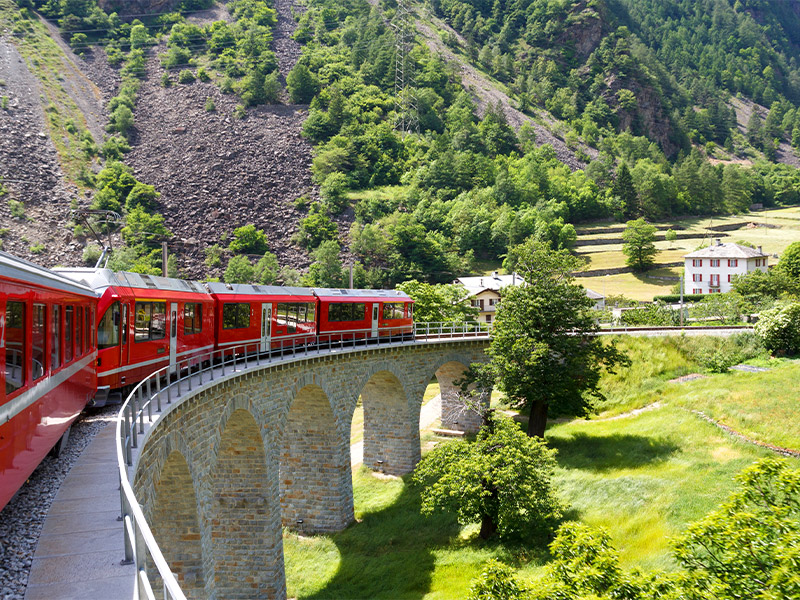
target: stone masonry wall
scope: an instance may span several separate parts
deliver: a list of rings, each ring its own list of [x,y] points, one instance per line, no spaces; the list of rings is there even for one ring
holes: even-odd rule
[[[191,581],[205,585],[205,597],[215,600],[242,598],[286,598],[281,525],[302,519],[309,529],[327,531],[344,528],[353,518],[352,481],[349,450],[350,427],[359,394],[364,402],[365,465],[399,475],[412,470],[420,456],[419,413],[426,385],[444,364],[482,362],[487,341],[450,341],[392,348],[378,347],[254,368],[204,385],[168,408],[147,435],[135,466],[134,490],[159,543],[169,548],[168,557],[181,562],[180,576],[189,588]],[[196,531],[186,511],[189,504],[180,505],[180,522],[159,503],[180,494],[196,499]],[[185,461],[185,467],[177,467],[176,451]]]

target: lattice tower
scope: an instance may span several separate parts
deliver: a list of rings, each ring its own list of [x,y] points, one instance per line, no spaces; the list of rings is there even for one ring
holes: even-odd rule
[[[397,116],[395,128],[403,133],[418,132],[418,110],[415,92],[416,84],[414,66],[410,56],[414,38],[414,21],[406,0],[398,0],[397,9],[391,24],[395,32],[396,45],[395,102],[395,109]]]

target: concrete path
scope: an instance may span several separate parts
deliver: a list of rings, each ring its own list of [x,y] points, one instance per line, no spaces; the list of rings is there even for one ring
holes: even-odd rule
[[[420,431],[424,430],[430,427],[435,421],[441,417],[441,395],[437,395],[428,402],[422,406],[420,417]],[[355,467],[363,462],[363,441],[351,445],[351,467]]]
[[[114,442],[115,428],[113,422],[99,432],[83,453],[62,484],[52,504],[42,530],[30,571],[25,600],[126,600],[133,597],[135,565],[119,565],[123,555],[124,542],[122,525],[117,519],[120,513],[119,479]]]

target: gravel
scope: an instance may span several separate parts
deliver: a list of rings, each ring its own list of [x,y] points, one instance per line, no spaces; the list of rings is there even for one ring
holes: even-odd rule
[[[30,570],[41,530],[53,500],[61,484],[84,450],[98,432],[113,421],[119,408],[118,406],[109,406],[99,409],[87,409],[73,425],[67,447],[58,459],[48,455],[33,473],[26,484],[0,513],[0,600],[23,600]]]

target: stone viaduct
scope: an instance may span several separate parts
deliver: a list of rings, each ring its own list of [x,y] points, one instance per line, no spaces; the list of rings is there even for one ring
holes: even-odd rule
[[[272,363],[229,375],[195,389],[170,406],[146,434],[134,467],[133,487],[160,548],[188,598],[235,599],[286,598],[282,536],[282,526],[305,532],[330,532],[344,529],[354,518],[350,447],[351,422],[360,396],[364,413],[364,465],[397,476],[411,471],[420,458],[419,418],[424,391],[433,377],[438,379],[442,393],[443,427],[475,431],[480,418],[457,403],[455,383],[470,363],[484,361],[488,338],[360,348]]]

